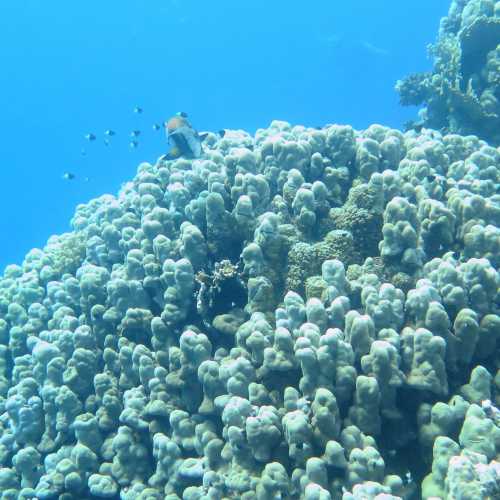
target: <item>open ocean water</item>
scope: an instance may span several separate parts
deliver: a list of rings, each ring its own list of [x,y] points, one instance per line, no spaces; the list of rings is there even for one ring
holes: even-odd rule
[[[29,248],[43,246],[50,235],[70,230],[69,222],[76,205],[105,193],[116,193],[122,183],[132,177],[140,161],[153,161],[168,149],[163,130],[153,131],[153,124],[160,123],[177,111],[186,111],[199,131],[239,127],[252,132],[276,119],[313,126],[329,123],[346,123],[362,129],[373,122],[399,128],[417,113],[414,108],[401,108],[394,87],[397,78],[432,67],[425,48],[436,38],[440,18],[448,12],[449,0],[370,0],[254,1],[138,0],[74,1],[2,0],[0,7],[0,272],[9,263],[20,264]],[[139,130],[138,148],[130,148],[130,132]],[[116,133],[106,146],[104,132],[109,129]],[[85,134],[95,134],[96,141],[86,141]],[[65,172],[75,176],[74,180],[62,179]],[[133,112],[138,105],[143,113]]]

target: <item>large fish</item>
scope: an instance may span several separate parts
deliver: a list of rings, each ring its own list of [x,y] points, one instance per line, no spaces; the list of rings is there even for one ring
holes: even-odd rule
[[[167,160],[177,159],[175,158],[183,157],[191,159],[200,157],[202,153],[202,142],[208,133],[199,134],[192,126],[188,120],[185,112],[179,112],[165,123],[165,127],[168,141],[171,146],[170,150],[163,158]]]

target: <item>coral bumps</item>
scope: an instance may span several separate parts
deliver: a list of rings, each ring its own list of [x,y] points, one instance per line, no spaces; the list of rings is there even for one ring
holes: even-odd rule
[[[498,498],[500,437],[498,337],[500,333],[498,264],[500,245],[499,151],[473,136],[445,135],[430,130],[402,133],[376,124],[361,132],[338,124],[317,130],[276,121],[252,137],[243,131],[229,131],[222,140],[211,136],[203,159],[144,163],[116,197],[104,196],[76,209],[72,233],[52,238],[44,249],[31,251],[21,266],[9,266],[0,280],[0,499],[241,499]]]

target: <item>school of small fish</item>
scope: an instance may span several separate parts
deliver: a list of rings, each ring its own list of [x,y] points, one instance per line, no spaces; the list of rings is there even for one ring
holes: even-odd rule
[[[201,156],[202,152],[202,143],[209,132],[198,133],[192,126],[188,120],[186,112],[179,112],[162,124],[166,132],[167,141],[172,148],[161,158],[169,160],[181,157],[192,158],[197,158]],[[137,128],[129,132],[129,148],[133,150],[137,149],[140,144],[139,138],[143,132]],[[118,134],[114,129],[108,129],[104,132],[103,142],[105,146],[109,146],[112,142],[112,138]],[[68,181],[76,180],[77,176],[73,171],[67,171],[62,174],[62,179]],[[97,135],[93,132],[89,132],[84,135],[84,139],[91,144],[97,140]],[[133,108],[134,114],[142,114],[144,109],[138,105]],[[162,129],[162,125],[155,123],[152,126],[152,130],[156,132]],[[87,156],[87,148],[81,148],[81,156]],[[224,131],[218,131],[219,136],[224,136]],[[83,180],[88,182],[90,177],[84,177]]]

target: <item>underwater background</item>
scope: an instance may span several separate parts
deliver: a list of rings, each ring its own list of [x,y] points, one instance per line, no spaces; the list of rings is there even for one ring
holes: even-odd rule
[[[75,206],[103,193],[115,193],[123,182],[132,177],[140,161],[155,161],[167,148],[164,131],[152,131],[152,125],[183,109],[199,130],[242,129],[252,132],[276,119],[312,126],[345,122],[362,129],[375,122],[400,129],[416,110],[400,107],[394,83],[408,73],[431,69],[425,46],[435,40],[440,18],[447,12],[449,0],[399,0],[299,1],[203,2],[191,0],[117,0],[75,2],[23,0],[2,0],[0,7],[0,54],[2,62],[0,84],[0,236],[0,272],[10,263],[21,263],[29,248],[42,247],[51,234],[67,231]],[[142,130],[137,149],[129,148],[131,130]],[[107,147],[103,143],[105,129],[117,131]],[[83,136],[93,132],[97,139],[89,144]],[[61,178],[67,172],[76,175],[72,181]],[[132,112],[136,105],[144,109],[142,114]]]
[[[20,1],[0,6],[1,141],[0,198],[0,500],[437,500],[500,499],[500,0],[293,2],[214,3],[170,2],[37,3]]]

